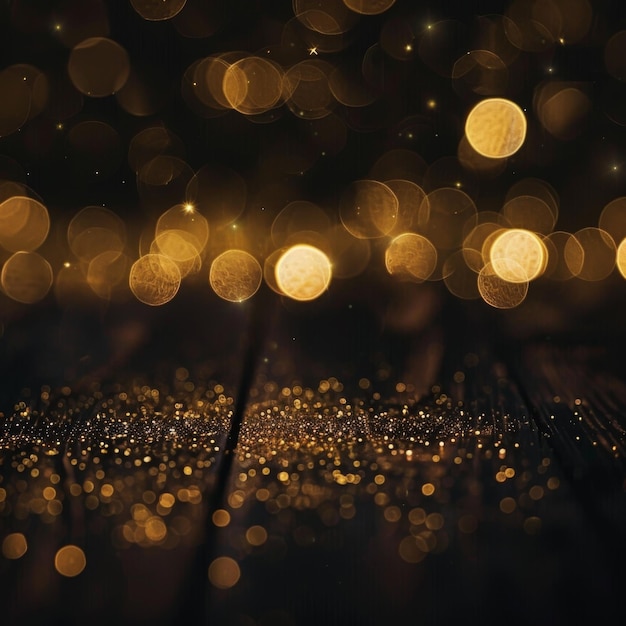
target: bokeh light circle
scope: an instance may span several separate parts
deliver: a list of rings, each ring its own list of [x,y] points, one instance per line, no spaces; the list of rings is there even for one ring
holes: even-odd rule
[[[503,279],[497,275],[490,263],[487,263],[481,270],[478,276],[478,289],[483,300],[492,307],[502,309],[507,309],[514,308],[522,303],[526,298],[528,291],[528,282],[510,282]],[[522,274],[524,270],[520,267],[515,273]]]
[[[136,12],[147,21],[159,21],[171,19],[179,13],[185,6],[187,0],[131,0],[131,3]]]
[[[520,107],[512,101],[502,98],[490,98],[481,101],[473,107],[466,120],[465,129],[466,136],[472,148],[481,155],[490,158],[504,158],[512,156],[522,147],[526,136],[527,128],[527,122],[524,113]]]
[[[76,89],[85,95],[93,97],[103,97],[111,95],[119,91],[125,84],[130,74],[130,60],[127,52],[119,43],[104,37],[92,37],[81,42],[73,48],[68,63],[68,71],[70,78]]]
[[[214,291],[220,298],[232,302],[241,302],[253,296],[259,288],[262,280],[263,273],[260,263],[249,253],[243,250],[232,249],[224,252],[213,260],[209,274],[209,282]]]
[[[495,273],[505,281],[519,283],[532,281],[544,272],[547,262],[547,252],[545,244],[535,233],[522,229],[505,229],[496,236],[490,248],[489,255],[491,265]]]
[[[28,546],[26,538],[22,533],[11,533],[4,538],[2,544],[2,554],[5,558],[13,560],[19,559],[27,552]]]
[[[41,300],[46,296],[53,283],[53,272],[49,262],[37,253],[21,251],[14,254],[5,262],[0,275],[0,283],[6,295],[16,301],[26,304],[32,304]]]
[[[146,304],[153,306],[159,306],[172,300],[178,291],[181,281],[181,273],[177,264],[166,255],[151,253],[140,257],[131,267],[129,278],[129,285],[136,298]]]
[[[437,251],[434,245],[424,236],[413,233],[405,233],[394,238],[387,248],[385,254],[385,264],[388,272],[401,278],[421,282],[427,280],[432,274],[437,264]]]
[[[339,211],[341,220],[345,228],[355,237],[363,239],[369,239],[381,237],[390,233],[397,222],[399,205],[398,200],[393,191],[386,184],[372,180],[359,180],[353,182],[345,189],[340,201]]]
[[[86,559],[84,551],[76,545],[66,545],[58,550],[55,556],[55,569],[62,575],[66,577],[73,577],[77,576],[83,571],[86,566]]]
[[[304,301],[314,300],[325,292],[330,284],[332,273],[330,260],[326,254],[317,248],[306,244],[298,244],[287,249],[277,261],[275,269],[275,274],[277,285],[283,294],[295,300]]]

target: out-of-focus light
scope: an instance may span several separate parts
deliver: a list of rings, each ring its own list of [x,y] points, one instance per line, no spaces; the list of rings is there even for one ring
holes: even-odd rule
[[[465,132],[469,143],[476,152],[488,158],[504,158],[509,157],[516,153],[522,146],[526,137],[527,125],[526,118],[521,108],[512,101],[502,98],[491,98],[480,101],[470,112],[465,123]]]
[[[230,302],[241,302],[250,298],[256,293],[260,286],[262,278],[262,269],[258,261],[248,252],[241,250],[227,250],[212,261],[209,276],[209,281],[212,288],[219,297]]]
[[[14,560],[22,557],[27,551],[28,547],[26,537],[21,533],[11,533],[5,537],[2,543],[2,554],[5,558]]]
[[[167,256],[160,254],[147,254],[137,260],[130,269],[129,285],[135,297],[142,302],[154,306],[158,306],[170,301],[177,294],[181,281],[181,274],[177,264]]]
[[[68,577],[74,577],[80,574],[84,569],[86,565],[86,559],[85,554],[82,549],[74,545],[66,545],[58,550],[55,556],[55,569],[62,575]]]
[[[208,571],[209,580],[212,585],[220,589],[228,589],[232,587],[238,582],[241,575],[240,569],[238,563],[233,559],[225,556],[216,558],[210,565]]]
[[[428,279],[435,269],[437,262],[437,251],[435,247],[428,239],[421,235],[413,233],[405,233],[396,237],[389,245],[385,253],[385,264],[388,272],[401,278],[418,282],[422,282]]]
[[[284,294],[293,299],[301,301],[307,301],[315,299],[324,293],[330,284],[332,273],[330,260],[322,250],[306,244],[299,244],[290,248],[281,256],[276,265],[275,274],[278,287]]]
[[[509,282],[520,283],[528,282],[535,279],[544,272],[547,261],[547,254],[545,245],[535,233],[522,229],[507,229],[498,234],[491,245],[489,255],[494,272],[501,278]]]

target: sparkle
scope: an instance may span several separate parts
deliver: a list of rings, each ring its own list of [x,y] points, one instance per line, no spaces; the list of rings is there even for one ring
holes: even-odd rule
[[[318,47],[314,46],[308,49],[308,51],[310,56],[314,55],[317,56],[318,54],[317,48]]]
[[[195,212],[195,208],[193,204],[191,203],[185,203],[183,209],[185,212],[186,213],[193,213]]]

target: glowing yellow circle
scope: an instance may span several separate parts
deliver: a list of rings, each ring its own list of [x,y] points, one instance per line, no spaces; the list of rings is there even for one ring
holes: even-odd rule
[[[276,265],[275,272],[277,284],[281,291],[290,298],[301,301],[308,301],[319,297],[328,287],[332,274],[330,261],[324,252],[307,244],[299,244],[290,248],[281,256]]]
[[[468,141],[473,149],[479,154],[488,158],[505,158],[513,155],[520,149],[524,142],[527,130],[527,121],[522,109],[512,101],[502,98],[492,98],[483,100],[474,106],[467,118],[465,126],[465,133]]]

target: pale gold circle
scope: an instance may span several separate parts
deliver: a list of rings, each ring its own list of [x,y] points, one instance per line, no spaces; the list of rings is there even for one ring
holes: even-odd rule
[[[263,273],[259,261],[246,251],[233,249],[225,252],[216,257],[212,263],[209,274],[209,282],[216,294],[223,299],[232,302],[241,302],[250,298],[256,293],[260,286]]]
[[[330,259],[320,250],[307,244],[299,244],[288,249],[279,259],[275,268],[275,274],[278,288],[286,295],[296,300],[305,301],[313,300],[321,295],[328,287],[332,276]]]
[[[504,280],[497,275],[489,262],[481,270],[478,276],[478,289],[482,298],[486,303],[495,308],[505,309],[514,308],[523,302],[526,297],[528,290],[528,282],[517,282],[515,283]],[[517,272],[524,272],[521,268]]]
[[[177,294],[181,281],[181,273],[176,263],[167,256],[160,254],[146,254],[138,259],[130,269],[129,284],[132,292],[138,300],[152,306],[158,306],[169,302]]]
[[[35,252],[16,252],[5,262],[0,275],[0,283],[6,295],[19,302],[26,304],[31,304],[42,300],[51,288],[53,281],[53,271],[48,261]]]
[[[521,283],[528,282],[535,279],[544,272],[547,261],[547,252],[544,242],[534,233],[524,229],[505,229],[497,236],[490,247],[489,256],[494,271],[499,277],[508,282]]]
[[[527,122],[524,113],[520,107],[512,101],[502,98],[492,98],[483,100],[474,106],[467,118],[465,126],[465,133],[468,141],[473,149],[481,155],[490,158],[505,158],[513,155],[522,147],[526,136]]]
[[[385,255],[385,263],[387,270],[390,274],[417,281],[422,282],[428,279],[434,271],[437,264],[437,251],[435,247],[428,239],[421,235],[413,233],[405,233],[394,238],[387,248]]]

